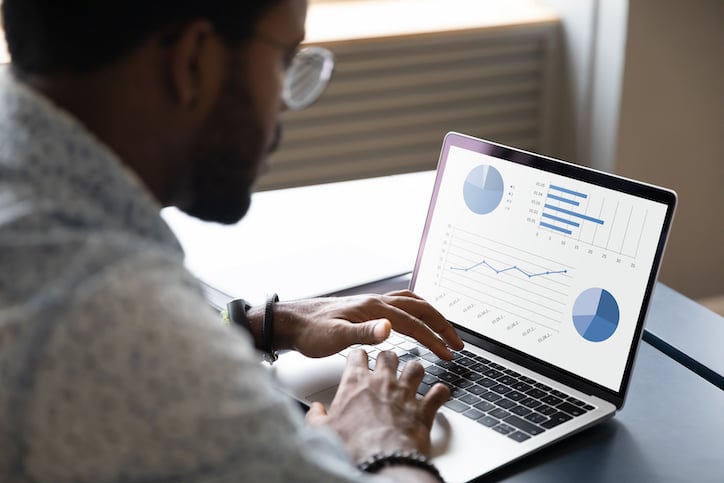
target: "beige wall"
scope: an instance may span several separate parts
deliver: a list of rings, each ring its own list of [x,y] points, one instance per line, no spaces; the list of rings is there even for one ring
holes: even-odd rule
[[[623,175],[642,179],[674,189],[679,193],[679,205],[659,280],[694,299],[724,292],[724,0],[629,0],[628,34],[621,98],[620,116],[615,171]]]

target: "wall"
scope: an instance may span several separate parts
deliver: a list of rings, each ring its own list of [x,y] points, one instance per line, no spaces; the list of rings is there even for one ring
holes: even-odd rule
[[[691,297],[697,298],[724,293],[724,130],[724,2],[720,0],[630,0],[629,5],[627,43],[615,170],[622,175],[643,179],[672,188],[679,193],[679,205],[660,278],[665,283]]]

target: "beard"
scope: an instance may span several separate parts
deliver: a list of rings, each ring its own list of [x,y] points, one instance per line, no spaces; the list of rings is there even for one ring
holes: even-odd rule
[[[271,147],[267,147],[265,129],[256,115],[249,91],[241,75],[234,75],[227,79],[206,125],[200,132],[196,142],[191,147],[190,172],[186,181],[188,196],[180,209],[186,213],[202,220],[228,224],[236,223],[246,214],[250,206],[252,190],[258,176],[261,163],[278,145],[281,129],[279,124]]]

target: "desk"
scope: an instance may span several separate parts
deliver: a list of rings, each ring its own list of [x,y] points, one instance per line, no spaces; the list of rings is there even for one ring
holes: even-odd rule
[[[206,284],[223,290],[208,289],[220,304],[231,294],[247,296],[244,287],[236,281],[249,280],[248,273],[260,274],[265,285],[271,272],[290,292],[278,289],[283,298],[330,293],[382,292],[406,287],[409,279],[398,274],[411,270],[433,180],[432,172],[256,194],[251,218],[233,227],[210,226],[167,211],[165,217],[180,239],[191,262],[189,266]],[[552,446],[490,476],[491,481],[535,482],[587,481],[724,482],[724,413],[724,393],[668,354],[643,341],[632,378],[627,406],[612,420]],[[722,369],[713,345],[722,339],[701,333],[714,322],[698,305],[665,286],[658,283],[648,321],[648,333],[716,371]],[[306,284],[312,267],[333,279],[327,286]],[[253,239],[261,226],[272,226],[272,234],[260,241]],[[682,320],[696,327],[699,334],[683,330]],[[269,289],[280,287],[270,283]]]
[[[665,285],[659,283],[656,288],[650,310],[648,315],[644,340],[648,342],[671,357],[723,390],[724,390],[724,353],[721,346],[724,339],[724,318],[709,310]]]

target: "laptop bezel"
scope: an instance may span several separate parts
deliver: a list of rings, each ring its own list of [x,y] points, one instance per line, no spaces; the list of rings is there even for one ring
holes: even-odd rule
[[[603,386],[470,330],[450,320],[463,340],[587,394],[593,395],[610,402],[620,410],[623,406],[641,339],[650,302],[673,219],[677,200],[677,194],[671,190],[549,157],[455,132],[448,132],[445,137],[438,162],[435,181],[409,287],[413,292],[426,244],[427,238],[450,149],[454,146],[545,171],[661,203],[666,205],[667,210],[658,241],[651,271],[647,281],[644,296],[629,350],[621,383],[618,391]]]

